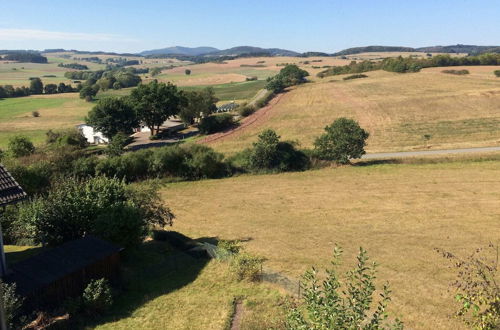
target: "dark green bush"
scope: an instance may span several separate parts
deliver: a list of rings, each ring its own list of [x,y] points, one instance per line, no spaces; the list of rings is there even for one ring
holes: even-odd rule
[[[83,293],[83,302],[86,308],[86,311],[95,314],[101,314],[109,310],[113,303],[111,288],[108,281],[103,278],[96,280],[91,280],[85,289]]]
[[[0,281],[3,304],[5,320],[8,329],[14,329],[21,328],[22,325],[19,318],[21,316],[22,310],[21,310],[24,300],[24,299],[16,293],[16,283],[8,284],[10,283],[4,283],[1,279]]]
[[[229,170],[227,165],[223,162],[224,156],[221,154],[206,146],[197,144],[193,144],[185,147],[187,157],[185,162],[188,168],[187,172],[190,179],[217,178],[227,176]]]
[[[500,77],[500,70],[495,70],[494,73],[496,76],[496,77]]]
[[[27,137],[20,135],[13,137],[9,139],[8,146],[9,151],[12,156],[17,158],[18,157],[22,157],[30,155],[34,153],[35,152],[35,148],[33,144]]]
[[[256,111],[255,107],[247,105],[247,106],[240,107],[238,110],[239,115],[243,116],[241,117],[246,117],[252,114]]]
[[[205,134],[210,134],[218,132],[231,127],[235,124],[232,114],[223,113],[225,114],[215,115],[209,116],[202,119],[198,126],[200,133]]]
[[[74,128],[73,129],[69,129],[55,130],[57,131],[50,130],[46,132],[46,143],[49,145],[58,147],[65,146],[71,146],[77,148],[84,148],[88,146],[88,142],[81,132],[78,129]]]
[[[305,170],[309,165],[309,158],[301,151],[296,149],[296,144],[288,141],[281,142],[280,137],[273,130],[267,129],[260,133],[258,141],[254,143],[252,148],[246,149],[233,158],[237,165],[239,162],[243,168],[253,172],[268,171],[286,171]]]

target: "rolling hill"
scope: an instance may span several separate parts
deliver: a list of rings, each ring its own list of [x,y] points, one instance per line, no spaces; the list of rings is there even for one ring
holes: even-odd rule
[[[215,52],[219,51],[219,49],[212,47],[194,47],[194,48],[178,46],[174,46],[172,47],[168,47],[159,49],[149,50],[144,51],[139,54],[145,56],[149,55],[170,54],[187,55],[192,56],[196,56],[208,53]]]

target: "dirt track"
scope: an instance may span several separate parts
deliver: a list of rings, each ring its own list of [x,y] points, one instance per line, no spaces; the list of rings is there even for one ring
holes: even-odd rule
[[[217,133],[209,135],[204,138],[197,141],[197,143],[210,143],[215,141],[219,141],[230,136],[234,136],[241,133],[246,128],[251,125],[258,125],[266,121],[270,114],[271,109],[277,104],[278,104],[282,97],[283,97],[287,94],[279,94],[270,101],[268,105],[256,111],[256,112],[240,121],[240,125],[232,129]]]

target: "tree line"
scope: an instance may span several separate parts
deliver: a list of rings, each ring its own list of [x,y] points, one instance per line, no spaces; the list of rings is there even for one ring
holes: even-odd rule
[[[0,60],[13,61],[21,62],[40,63],[44,63],[42,64],[48,63],[48,61],[46,57],[41,55],[40,53],[29,51],[11,51],[1,57],[0,55]]]
[[[359,73],[383,69],[387,71],[403,73],[410,72],[417,72],[424,68],[431,67],[464,66],[487,65],[500,65],[500,54],[490,53],[475,56],[457,57],[452,57],[449,55],[439,55],[421,59],[417,58],[407,57],[387,58],[378,62],[367,60],[360,62],[352,61],[349,65],[332,67],[317,74],[318,77],[323,77],[335,75],[354,73]]]
[[[37,77],[30,78],[30,86],[28,87],[23,86],[14,88],[12,85],[8,85],[0,86],[0,99],[3,98],[22,97],[32,95],[46,94],[67,93],[74,92],[78,91],[79,86],[74,87],[70,84],[61,83],[57,84],[52,83],[44,85],[41,79]]]

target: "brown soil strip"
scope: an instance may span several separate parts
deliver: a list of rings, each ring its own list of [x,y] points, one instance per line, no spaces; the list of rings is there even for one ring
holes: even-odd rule
[[[241,324],[243,313],[243,307],[242,302],[243,301],[239,300],[235,302],[235,309],[234,314],[232,320],[230,329],[233,330],[239,330],[241,326]]]
[[[281,99],[285,94],[281,93],[283,94],[279,94],[270,101],[268,105],[256,111],[256,112],[240,121],[240,125],[235,128],[221,132],[209,135],[204,138],[197,141],[197,143],[209,143],[220,140],[236,133],[240,132],[244,130],[249,126],[258,124],[266,121],[269,116],[270,111]]]

